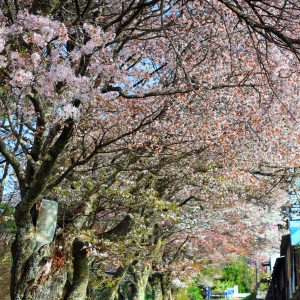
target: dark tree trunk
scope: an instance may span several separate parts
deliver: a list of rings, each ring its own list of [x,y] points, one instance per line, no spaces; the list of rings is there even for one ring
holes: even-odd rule
[[[162,278],[161,274],[157,273],[154,273],[151,277],[152,295],[152,299],[155,300],[163,300],[163,293],[162,282]]]
[[[67,230],[55,239],[52,243],[42,246],[39,250],[35,251],[36,242],[35,241],[35,231],[31,228],[18,228],[17,236],[12,246],[13,262],[11,284],[11,299],[14,300],[74,300],[82,300],[86,298],[87,284],[88,284],[90,259],[84,246],[84,243],[73,239],[75,231],[71,234],[72,230]]]
[[[32,213],[36,208],[37,203],[41,200],[47,188],[49,178],[58,157],[62,153],[72,134],[75,122],[71,119],[67,119],[56,140],[39,164],[35,164],[32,160],[28,160],[26,169],[23,174],[15,157],[11,158],[9,154],[6,154],[6,158],[12,162],[19,181],[21,200],[16,207],[15,212],[15,221],[17,229],[15,239],[12,245],[12,256],[13,258],[11,280],[11,300],[43,299],[54,300],[63,299],[67,282],[67,269],[71,269],[72,265],[72,246],[76,231],[81,228],[73,226],[63,232],[52,241],[55,228],[56,228],[56,220],[57,206],[55,212],[49,209],[41,218],[41,224],[49,211],[49,225],[46,221],[43,231],[37,228],[36,218]],[[2,141],[0,149],[6,153],[6,146]],[[45,238],[44,243],[38,238]],[[34,99],[35,104],[40,100]],[[31,154],[37,159],[36,155]],[[51,232],[50,237],[47,235]]]
[[[18,229],[17,237],[12,246],[13,261],[11,285],[11,300],[44,299],[50,300],[59,299],[63,299],[64,290],[67,280],[67,267],[66,256],[58,247],[55,243],[45,245],[40,249],[34,253],[35,243],[35,234],[31,231],[22,230]]]
[[[89,278],[89,268],[92,261],[88,255],[87,248],[85,248],[85,244],[79,240],[75,240],[73,244],[73,276],[72,285],[69,293],[66,298],[66,300],[78,300],[86,298],[87,289]]]
[[[161,274],[161,284],[162,288],[163,300],[173,300],[173,295],[171,285],[171,281],[169,276],[168,275],[168,274],[165,275]]]

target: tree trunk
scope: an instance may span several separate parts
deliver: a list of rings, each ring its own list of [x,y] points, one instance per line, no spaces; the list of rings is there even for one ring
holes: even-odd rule
[[[157,273],[154,273],[151,278],[152,294],[152,299],[155,300],[163,300],[162,280],[161,274]]]
[[[99,299],[112,300],[114,300],[118,298],[118,292],[120,285],[120,284],[124,278],[128,270],[129,265],[126,267],[122,267],[120,266],[117,271],[115,275],[114,273],[113,280],[114,284],[110,287],[107,287],[102,290],[99,296]]]
[[[35,235],[31,230],[18,228],[17,236],[12,246],[13,262],[11,284],[11,299],[14,300],[41,299],[54,300],[63,298],[64,290],[67,280],[67,272],[64,253],[53,243],[44,246],[34,253],[35,245]]]
[[[89,278],[89,270],[91,259],[89,258],[87,250],[84,243],[76,239],[73,244],[73,280],[71,289],[69,293],[66,298],[68,300],[81,300],[86,298],[87,289]]]
[[[146,290],[148,280],[152,270],[152,264],[148,262],[140,261],[137,262],[137,263],[132,266],[132,270],[134,278],[136,290],[136,292],[133,299],[136,300],[145,300]]]
[[[168,277],[168,273],[164,274],[161,274],[161,283],[163,296],[163,300],[173,300],[172,290],[171,285],[171,281],[169,275]]]
[[[166,300],[173,300],[173,296],[172,291],[170,288],[166,293],[163,299]]]
[[[35,251],[36,244],[34,227],[18,227],[16,238],[12,246],[13,262],[11,284],[11,300],[61,300],[65,299],[70,300],[82,300],[86,298],[86,293],[89,275],[89,267],[90,263],[86,249],[83,248],[84,244],[76,239],[73,243],[73,239],[74,234],[69,234],[69,230],[58,236],[52,243],[42,246],[39,250]]]

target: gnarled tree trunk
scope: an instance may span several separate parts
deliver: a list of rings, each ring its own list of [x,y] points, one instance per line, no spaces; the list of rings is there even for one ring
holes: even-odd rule
[[[34,232],[29,231],[19,231],[15,241],[12,246],[13,260],[11,290],[11,300],[40,300],[44,299],[51,300],[58,300],[62,299],[75,300],[81,300],[86,298],[86,293],[89,275],[89,270],[90,260],[84,247],[84,243],[78,240],[73,241],[71,236],[62,238],[59,237],[51,243],[43,246],[37,251],[34,251],[35,244],[34,239],[35,239]]]
[[[62,299],[64,292],[64,288],[67,281],[67,267],[65,255],[55,244],[47,245],[44,246],[36,252],[29,253],[34,243],[27,242],[30,235],[20,237],[20,232],[19,235],[14,243],[12,247],[13,259],[11,291],[11,297],[13,300],[42,299]],[[23,245],[25,250],[19,250]]]
[[[64,229],[58,229],[53,241],[43,241],[43,236],[47,236],[47,229],[56,225],[56,217],[55,224],[47,225],[47,222],[39,228],[35,223],[39,224],[39,218],[36,223],[32,221],[31,217],[23,220],[16,215],[17,232],[15,240],[12,246],[13,259],[11,285],[11,300],[25,300],[30,299],[35,300],[48,299],[46,300],[75,299],[85,299],[89,275],[90,258],[84,243],[75,238],[84,224],[84,219],[79,217],[72,224],[68,224]],[[89,205],[86,204],[84,208],[80,210],[80,213],[88,213]],[[46,219],[46,214],[39,214]]]

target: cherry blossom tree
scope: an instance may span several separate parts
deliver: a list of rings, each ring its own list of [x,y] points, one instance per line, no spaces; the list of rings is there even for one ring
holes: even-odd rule
[[[248,181],[233,179],[230,175],[225,178],[214,169],[208,170],[203,162],[199,165],[199,153],[197,157],[198,162],[190,157],[182,161],[176,160],[176,168],[173,175],[170,163],[164,169],[161,164],[158,172],[154,165],[148,167],[150,171],[146,179],[124,181],[122,185],[118,184],[117,190],[125,189],[126,197],[123,202],[123,210],[130,210],[129,202],[132,204],[131,212],[135,211],[135,228],[131,227],[132,232],[127,235],[126,250],[121,248],[117,251],[115,245],[111,254],[111,258],[118,254],[112,261],[116,266],[120,265],[127,274],[112,288],[104,289],[106,298],[113,299],[119,287],[129,285],[135,287],[136,299],[144,299],[146,286],[148,280],[152,287],[154,299],[161,299],[162,295],[168,296],[174,279],[186,281],[194,276],[205,262],[222,262],[234,255],[241,255],[252,256],[255,260],[260,252],[265,256],[273,252],[279,244],[278,223],[282,222],[280,215],[275,215],[276,209],[286,204],[287,198],[283,192],[279,202],[279,191],[275,190],[266,200],[263,196],[266,190],[273,186],[270,182],[267,187],[262,182],[248,175]],[[181,164],[185,165],[185,173],[178,174]],[[130,244],[130,238],[134,241],[132,250],[128,251]],[[218,190],[212,185],[219,181]],[[136,246],[139,239],[141,244]],[[120,237],[116,243],[120,244]],[[120,205],[117,211],[121,211]]]
[[[226,173],[246,179],[248,173],[284,172],[286,167],[299,165],[299,134],[297,127],[299,93],[297,89],[299,30],[296,17],[299,10],[297,1],[278,1],[273,5],[251,1],[145,1],[54,1],[8,1],[1,3],[0,28],[0,91],[1,95],[0,140],[1,165],[4,164],[1,183],[1,195],[7,178],[10,174],[17,180],[15,218],[17,233],[12,247],[13,261],[11,291],[11,299],[85,299],[88,280],[91,248],[87,246],[87,231],[99,212],[99,197],[107,192],[106,186],[114,184],[120,173],[137,163],[150,167],[159,154],[165,159],[186,153],[205,154],[208,165],[221,169]],[[41,200],[49,197],[56,199],[59,205],[59,229],[52,243],[37,248],[37,221]],[[108,232],[114,235],[128,220],[128,216],[125,220],[114,218],[116,229]],[[132,170],[134,181],[141,180],[138,170]],[[68,216],[66,220],[63,200],[67,200]],[[183,164],[177,171],[183,173],[187,170]]]

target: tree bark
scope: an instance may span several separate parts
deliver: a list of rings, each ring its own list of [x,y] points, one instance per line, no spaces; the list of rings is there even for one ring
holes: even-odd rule
[[[91,259],[89,258],[87,248],[85,248],[85,243],[84,243],[76,239],[73,244],[73,280],[71,289],[69,295],[65,298],[68,300],[81,300],[86,298],[87,289],[89,278],[89,270]]]
[[[35,232],[32,228],[22,228],[18,227],[17,236],[12,246],[13,260],[11,287],[11,300],[41,300],[45,299],[50,300],[82,300],[86,298],[87,287],[89,276],[89,270],[90,260],[87,251],[84,247],[84,243],[78,240],[74,240],[75,229],[66,228],[52,243],[42,246],[39,250],[35,251]]]
[[[113,282],[114,282],[113,286],[104,288],[101,292],[100,294],[100,298],[98,299],[113,300],[117,299],[118,291],[120,284],[124,278],[128,270],[129,265],[129,263],[127,267],[124,267],[120,266],[115,274],[114,273],[113,280],[114,278]]]
[[[135,300],[143,300],[145,299],[147,283],[152,270],[152,263],[150,262],[138,261],[137,263],[133,264],[131,268],[133,273],[135,283],[136,291],[136,292],[133,298]]]
[[[12,274],[11,291],[11,300],[26,300],[30,299],[35,300],[45,299],[50,300],[63,299],[63,295],[65,291],[65,287],[67,280],[67,276],[66,259],[64,254],[54,243],[46,245],[36,252],[34,252],[34,243],[29,243],[28,238],[33,235],[27,235],[25,238],[19,231],[17,238],[12,246],[13,260]],[[22,246],[24,246],[23,250],[20,250]]]
[[[164,300],[173,300],[173,296],[172,291],[170,288],[166,293],[165,297],[164,295]]]
[[[155,300],[163,300],[162,280],[162,278],[161,274],[157,273],[154,273],[151,278],[152,294],[152,299]]]
[[[172,290],[171,285],[170,276],[169,278],[168,274],[165,274],[161,276],[161,283],[163,295],[163,299],[166,300],[173,300]]]
[[[2,178],[0,180],[0,204],[3,200],[4,190],[6,179],[8,175],[8,172],[9,166],[8,162],[6,162],[4,167],[3,170]]]

